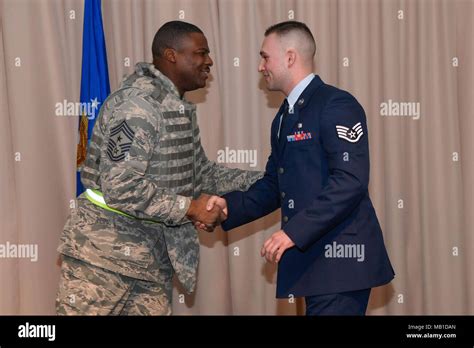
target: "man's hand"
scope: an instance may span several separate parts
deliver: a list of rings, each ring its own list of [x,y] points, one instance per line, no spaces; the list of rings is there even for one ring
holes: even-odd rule
[[[227,207],[227,203],[225,199],[221,197],[217,196],[213,196],[208,200],[206,209],[209,211],[214,208],[215,205],[219,206],[225,214],[227,217],[228,212]]]
[[[191,201],[191,204],[186,214],[187,217],[196,224],[200,222],[206,231],[211,232],[215,229],[214,228],[227,218],[226,213],[228,209],[223,210],[219,204],[217,204],[209,209],[208,209],[208,202],[211,198],[211,196],[206,194],[201,194],[199,198]]]
[[[267,262],[274,262],[278,263],[286,249],[287,249],[295,245],[293,242],[283,230],[279,230],[272,235],[263,245],[261,251],[261,256],[266,258]]]
[[[225,216],[224,218],[220,220],[220,222],[224,221],[227,217],[228,212],[227,208],[227,204],[224,198],[217,196],[210,196],[209,200],[207,201],[206,210],[208,211],[212,211],[217,207],[222,210],[222,212]],[[196,228],[210,232],[212,232],[214,228],[210,229],[209,228],[206,224],[199,220],[194,222],[194,224]]]

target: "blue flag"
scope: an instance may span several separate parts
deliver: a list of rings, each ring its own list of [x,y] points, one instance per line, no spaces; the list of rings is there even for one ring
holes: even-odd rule
[[[98,115],[100,107],[110,93],[110,89],[107,62],[106,50],[101,11],[101,0],[85,0],[83,33],[82,68],[81,81],[81,92],[80,96],[81,108],[81,114],[79,124],[79,129],[80,139],[77,150],[77,168],[76,195],[83,193],[84,189],[80,179],[80,168],[84,161],[86,156],[87,145],[91,137],[93,126]]]

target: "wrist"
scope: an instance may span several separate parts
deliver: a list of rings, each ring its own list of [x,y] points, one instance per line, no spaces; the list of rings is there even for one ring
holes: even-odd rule
[[[189,207],[186,213],[186,217],[190,218],[188,219],[193,219],[195,217],[196,211],[196,207],[195,200],[191,200]]]

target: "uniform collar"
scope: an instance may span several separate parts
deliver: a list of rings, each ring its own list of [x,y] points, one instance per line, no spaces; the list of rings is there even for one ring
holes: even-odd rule
[[[299,111],[308,105],[311,98],[315,93],[318,88],[323,85],[324,85],[324,83],[318,75],[315,75],[314,77],[299,96],[297,99],[295,106]]]
[[[181,100],[189,106],[187,107],[195,107],[195,105],[187,100],[183,95],[182,99],[177,88],[171,80],[161,72],[151,63],[140,62],[135,65],[135,73],[139,76],[147,76],[153,78],[152,84],[157,88],[164,89],[176,98]]]
[[[301,94],[311,82],[315,76],[313,73],[311,73],[308,75],[297,84],[292,90],[286,99],[287,99],[289,106],[291,110]]]

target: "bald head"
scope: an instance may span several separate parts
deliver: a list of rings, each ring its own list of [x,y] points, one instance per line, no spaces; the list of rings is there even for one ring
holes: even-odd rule
[[[303,23],[296,21],[286,21],[274,25],[268,28],[265,32],[266,37],[274,33],[280,40],[283,50],[293,49],[298,53],[302,60],[302,63],[307,67],[312,67],[314,57],[316,50],[316,46],[314,38],[308,27]]]

